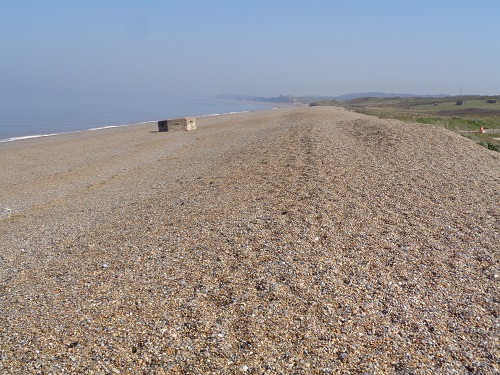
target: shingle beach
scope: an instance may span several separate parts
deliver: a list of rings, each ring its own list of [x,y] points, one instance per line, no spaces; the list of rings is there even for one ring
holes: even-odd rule
[[[0,143],[0,374],[498,374],[500,370],[500,155],[441,127],[380,119],[332,107],[300,107],[197,118],[197,130],[158,133],[156,123]]]

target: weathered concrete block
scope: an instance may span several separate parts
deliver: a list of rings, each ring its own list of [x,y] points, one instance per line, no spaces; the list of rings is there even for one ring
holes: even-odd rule
[[[158,121],[159,132],[169,131],[176,130],[188,130],[188,131],[196,129],[196,122],[194,117],[186,117],[184,118],[180,118]]]

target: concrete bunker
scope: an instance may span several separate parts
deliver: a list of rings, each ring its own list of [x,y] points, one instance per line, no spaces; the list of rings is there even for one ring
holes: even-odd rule
[[[196,122],[194,117],[186,117],[182,118],[169,119],[158,121],[158,128],[159,132],[171,131],[176,130],[186,130],[188,131],[196,129]]]

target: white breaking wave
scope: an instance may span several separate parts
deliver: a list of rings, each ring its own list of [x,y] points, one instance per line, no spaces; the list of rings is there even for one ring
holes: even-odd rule
[[[106,126],[74,131],[54,133],[50,134],[44,134],[34,135],[20,136],[3,139],[0,139],[0,143],[15,141],[22,140],[37,138],[54,136],[67,134],[71,134],[84,132],[89,131],[102,130],[112,128],[124,127],[129,126],[139,125],[157,122],[158,121],[145,121],[143,122],[135,123],[131,124],[115,125]]]

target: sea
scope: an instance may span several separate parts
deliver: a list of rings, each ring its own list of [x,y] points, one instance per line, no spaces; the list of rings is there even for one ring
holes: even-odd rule
[[[272,107],[256,103],[233,100],[209,99],[195,99],[177,98],[125,96],[79,95],[12,95],[0,95],[0,142],[8,142],[67,133],[94,130],[104,128],[124,126],[179,117],[192,116],[202,116],[263,110]]]

